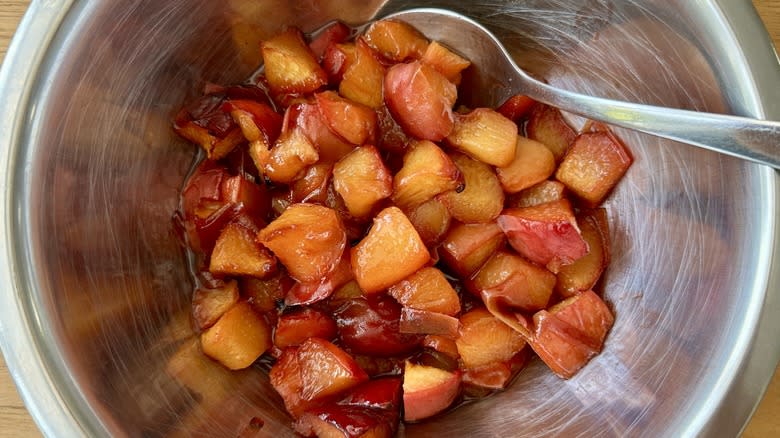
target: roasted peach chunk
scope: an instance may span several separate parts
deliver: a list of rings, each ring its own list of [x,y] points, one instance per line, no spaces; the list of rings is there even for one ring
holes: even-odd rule
[[[483,308],[476,308],[460,316],[461,325],[460,334],[456,341],[461,360],[466,369],[471,369],[497,362],[506,362],[522,350],[526,342],[520,334],[493,316],[490,312]]]
[[[415,309],[441,313],[452,316],[460,312],[460,303],[458,295],[441,271],[433,267],[425,267],[392,286],[388,290],[388,294],[397,300],[403,306]]]
[[[392,176],[375,147],[370,145],[357,148],[336,163],[333,170],[333,179],[334,187],[344,201],[346,207],[351,215],[357,218],[368,217],[379,201],[388,197],[392,194]]]
[[[343,98],[333,91],[326,91],[315,95],[318,107],[331,130],[349,142],[356,145],[362,145],[375,142],[377,129],[377,115],[373,109],[364,105]]]
[[[587,291],[567,299],[550,309],[537,312],[534,316],[534,335],[530,343],[532,348],[554,373],[563,378],[570,378],[601,350],[605,338],[614,321],[614,317],[603,301],[593,291]]]
[[[451,372],[431,366],[419,365],[407,361],[404,368],[403,394],[404,408],[404,420],[409,421],[417,421],[434,415],[442,411],[451,405],[459,393],[461,381],[461,375],[460,371]]]
[[[409,60],[420,59],[423,55],[428,45],[428,39],[413,27],[403,22],[394,20],[380,20],[371,24],[364,35],[365,40],[369,46],[387,60],[395,62],[403,62]]]
[[[340,22],[335,22],[326,28],[321,30],[318,34],[309,44],[309,46],[317,60],[322,60],[326,52],[327,48],[334,44],[343,43],[351,36],[352,31],[348,26]]]
[[[438,42],[432,41],[427,47],[421,59],[422,62],[432,66],[454,84],[459,86],[461,79],[461,72],[470,66],[470,62],[450,50]]]
[[[556,172],[556,178],[563,183],[576,195],[582,199],[590,206],[596,206],[601,203],[626,172],[632,163],[633,159],[623,145],[609,132],[581,133],[576,139]]]
[[[530,207],[506,209],[496,221],[506,235],[511,246],[522,255],[532,261],[546,267],[553,272],[557,272],[561,266],[570,264],[585,255],[588,251],[588,246],[581,235],[570,203],[565,199]]]
[[[287,412],[294,418],[300,417],[306,409],[316,404],[313,401],[302,399],[302,394],[303,384],[301,371],[302,366],[298,358],[298,351],[299,347],[287,347],[283,352],[269,371],[269,379],[271,384],[276,391],[282,398]]]
[[[271,201],[264,184],[257,184],[240,175],[235,175],[222,181],[221,188],[222,196],[222,200],[227,203],[242,204],[246,213],[252,217],[257,218],[262,218],[266,216],[269,210],[268,206]]]
[[[540,143],[518,135],[515,158],[511,164],[505,167],[501,167],[496,170],[498,178],[503,188],[506,193],[517,193],[536,184],[546,180],[555,172],[556,166],[555,159],[552,153],[547,147]]]
[[[408,64],[397,64],[389,68],[384,78],[384,99],[387,106],[394,118],[407,134],[422,140],[440,141],[449,135],[453,129],[454,119],[452,108],[457,98],[457,88],[432,66],[416,61]]]
[[[461,154],[455,153],[451,158],[463,175],[465,186],[463,191],[452,190],[442,194],[441,198],[454,218],[461,222],[468,223],[481,223],[493,221],[498,217],[504,206],[504,193],[493,169],[485,163],[478,161]]]
[[[374,219],[373,224],[367,236],[351,249],[351,261],[355,277],[362,290],[369,294],[378,292],[402,280],[424,266],[430,259],[430,254],[411,223],[404,213],[396,207],[389,207],[381,211]],[[393,258],[393,263],[387,263],[388,257]]]
[[[247,302],[243,301],[236,304],[219,318],[215,324],[201,334],[201,345],[205,354],[222,363],[225,367],[235,370],[248,367],[271,346],[271,328],[263,318],[255,312]]]
[[[278,301],[284,298],[288,290],[294,282],[286,272],[280,271],[273,276],[263,279],[258,279],[250,277],[241,277],[239,280],[239,287],[241,295],[259,312],[269,312],[276,309]]]
[[[440,313],[416,309],[408,307],[404,307],[401,312],[399,323],[399,330],[401,333],[424,334],[443,335],[454,339],[458,336],[459,322],[458,318]]]
[[[256,242],[255,237],[255,232],[238,222],[232,222],[223,229],[217,240],[210,258],[209,271],[215,274],[226,275],[241,275],[262,278],[272,274],[276,269],[276,259],[266,248]]]
[[[323,59],[322,65],[328,76],[330,85],[338,85],[343,79],[344,74],[349,66],[355,62],[356,58],[356,45],[352,42],[337,44],[331,44],[326,50]]]
[[[574,130],[566,123],[559,109],[544,104],[538,103],[532,109],[530,117],[526,126],[526,132],[529,138],[540,142],[548,147],[556,158],[556,161],[560,161],[563,157],[576,136]]]
[[[451,220],[452,216],[447,207],[441,200],[434,198],[419,205],[408,212],[408,217],[418,232],[422,240],[429,246],[434,246],[439,243],[450,228]]]
[[[512,121],[517,122],[529,115],[536,102],[531,98],[525,95],[518,94],[511,97],[500,106],[497,111]]]
[[[334,314],[337,324],[341,343],[353,353],[378,357],[390,357],[408,354],[416,349],[422,341],[422,337],[412,334],[401,333],[399,327],[402,309],[400,305],[390,297],[384,294],[377,294],[370,296],[353,298],[341,302]]]
[[[193,318],[198,328],[205,329],[213,325],[224,313],[235,305],[239,299],[239,291],[237,282],[234,280],[226,282],[223,286],[216,288],[199,288],[194,292],[192,302],[192,312]]]
[[[589,248],[589,253],[569,265],[562,266],[557,274],[556,291],[563,297],[570,297],[578,293],[592,289],[608,264],[610,256],[608,227],[606,213],[602,208],[578,216],[578,222],[582,236]]]
[[[333,165],[328,163],[319,162],[306,169],[304,174],[290,185],[290,203],[311,203],[325,205],[328,203],[328,189],[331,181]]]
[[[521,208],[528,207],[564,199],[565,195],[565,185],[558,181],[550,180],[546,180],[510,196],[506,200],[507,207]]]
[[[262,170],[269,179],[274,182],[288,184],[302,176],[308,166],[315,163],[319,158],[319,154],[316,148],[301,129],[292,129],[291,131],[283,132],[272,149],[268,150],[268,145],[261,141],[250,142],[250,153],[258,168]]]
[[[479,292],[484,302],[495,301],[502,305],[521,310],[531,312],[546,308],[552,294],[556,281],[555,275],[545,269],[527,261],[523,258],[510,252],[498,251],[492,256],[471,280],[474,290]]]
[[[295,204],[290,206],[276,219],[258,233],[257,239],[275,254],[286,268],[292,277],[301,282],[313,282],[319,280],[335,269],[346,247],[346,234],[344,228],[335,211],[327,207],[311,204]]]
[[[296,28],[289,29],[263,42],[261,46],[265,70],[265,76],[272,91],[277,94],[301,94],[311,92],[327,84],[327,75],[318,62],[315,56],[304,40],[302,33]]]
[[[426,347],[446,355],[454,359],[458,359],[459,355],[455,341],[450,337],[439,335],[426,335],[423,341],[422,345]]]
[[[301,398],[305,400],[313,400],[336,394],[368,380],[367,374],[363,371],[349,354],[330,342],[321,338],[310,337],[298,347],[298,359],[300,367],[301,383]]]
[[[280,316],[274,332],[273,343],[279,348],[284,348],[299,345],[310,337],[315,337],[328,340],[334,338],[337,333],[337,327],[335,321],[325,312],[309,307],[305,307]]]
[[[376,58],[372,50],[362,39],[358,39],[355,48],[355,57],[354,62],[348,63],[343,75],[343,78],[339,85],[339,94],[353,101],[375,109],[380,108],[383,103],[383,83],[385,75],[385,69]]]
[[[320,163],[334,163],[353,149],[355,146],[344,139],[333,131],[320,108],[319,104],[305,103],[301,103],[290,106],[285,115],[285,131],[299,129],[317,150],[319,157],[318,159]]]
[[[509,166],[515,158],[518,133],[518,128],[516,124],[496,111],[486,108],[477,108],[469,113],[457,116],[451,133],[447,136],[446,140],[449,145],[484,163],[499,167]]]
[[[480,224],[467,224],[457,223],[452,226],[442,242],[438,251],[445,265],[461,278],[469,278],[505,243],[506,239],[502,229],[494,222]]]
[[[393,180],[393,193],[392,198],[396,205],[404,209],[411,209],[429,200],[438,194],[461,188],[463,184],[461,172],[450,157],[435,144],[429,141],[420,141],[411,145],[404,156],[403,166],[396,174]]]

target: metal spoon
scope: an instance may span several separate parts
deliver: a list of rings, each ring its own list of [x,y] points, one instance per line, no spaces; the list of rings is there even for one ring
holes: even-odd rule
[[[533,78],[517,66],[499,40],[488,30],[476,22],[460,14],[447,10],[431,8],[421,8],[399,12],[386,17],[403,21],[423,31],[428,37],[449,45],[477,66],[470,81],[474,88],[483,91],[495,101],[481,103],[496,106],[513,94],[524,94],[536,100],[587,118],[681,142],[767,165],[780,170],[780,122],[668,108],[620,101],[584,95],[556,88]]]

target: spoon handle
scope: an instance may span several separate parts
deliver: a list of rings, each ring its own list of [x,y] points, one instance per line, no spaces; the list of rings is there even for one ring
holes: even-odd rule
[[[689,144],[771,166],[776,169],[780,169],[780,122],[761,120],[741,117],[659,107],[588,96],[556,88],[532,79],[527,84],[526,94],[538,100],[561,109],[587,118]]]

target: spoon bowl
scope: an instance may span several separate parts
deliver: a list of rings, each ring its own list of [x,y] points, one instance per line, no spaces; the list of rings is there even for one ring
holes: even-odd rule
[[[387,17],[405,22],[421,30],[428,37],[454,48],[473,64],[469,74],[464,76],[464,86],[460,88],[467,93],[461,96],[465,105],[496,107],[514,94],[525,94],[533,99],[583,117],[700,147],[780,169],[780,122],[662,107],[589,96],[551,86],[529,75],[518,66],[499,40],[487,29],[475,21],[461,14],[447,10],[432,8],[420,8],[398,12]],[[479,90],[479,94],[468,93],[468,90]]]

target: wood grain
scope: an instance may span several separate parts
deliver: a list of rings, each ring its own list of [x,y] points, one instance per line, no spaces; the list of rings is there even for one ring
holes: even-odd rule
[[[3,359],[0,354],[0,437],[35,437],[41,435],[20,399]],[[762,401],[744,432],[743,438],[780,437],[780,369],[779,367]],[[29,3],[29,0],[0,0],[0,62],[4,59],[10,39]],[[764,21],[772,37],[776,47],[780,47],[780,0],[753,0],[754,5]]]

